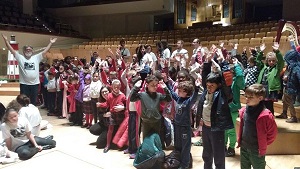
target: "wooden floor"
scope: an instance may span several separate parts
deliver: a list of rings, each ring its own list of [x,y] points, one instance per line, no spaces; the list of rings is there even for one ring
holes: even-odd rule
[[[76,169],[80,166],[80,168],[89,168],[112,169],[133,169],[132,164],[133,160],[129,160],[127,155],[125,155],[117,150],[111,150],[108,154],[103,154],[101,150],[97,149],[89,144],[95,141],[98,138],[90,134],[88,130],[77,127],[69,127],[67,119],[58,119],[54,117],[45,116],[47,112],[45,110],[41,110],[41,112],[43,119],[49,121],[54,127],[50,130],[42,131],[40,135],[44,136],[49,134],[53,134],[55,139],[57,142],[57,148],[39,153],[31,159],[27,161],[21,161],[13,164],[5,165],[0,165],[0,168],[11,169],[26,168],[39,169],[43,166],[49,165],[52,168],[60,168],[67,165],[70,168]],[[300,154],[295,155],[266,155],[266,162],[267,164],[266,169],[294,169],[294,167],[300,167]],[[193,165],[193,169],[199,169],[203,168],[202,152],[203,148],[202,147],[192,146],[192,153],[194,161]],[[236,156],[226,158],[226,169],[240,169],[239,149],[236,149]],[[283,121],[285,120],[276,120],[278,126],[284,125],[289,131],[300,130],[299,124],[288,124]],[[1,96],[0,101],[6,106],[16,96]],[[290,146],[288,141],[284,141],[278,146],[294,148]],[[192,138],[193,143],[200,138]],[[11,87],[15,90],[20,87]],[[296,146],[300,147],[300,143]],[[169,150],[165,153],[168,154]],[[69,141],[71,140],[77,140],[75,141]]]

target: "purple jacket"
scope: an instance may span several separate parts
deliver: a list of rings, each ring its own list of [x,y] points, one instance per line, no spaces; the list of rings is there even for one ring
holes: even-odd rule
[[[82,103],[83,101],[83,94],[84,84],[85,86],[84,81],[84,74],[82,70],[80,70],[79,73],[79,85],[80,85],[76,94],[75,99],[80,102]]]

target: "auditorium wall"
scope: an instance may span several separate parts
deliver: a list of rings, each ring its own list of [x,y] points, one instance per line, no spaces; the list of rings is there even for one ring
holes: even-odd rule
[[[141,31],[149,31],[153,30],[154,22],[154,15],[145,13],[133,13],[129,14],[114,14],[108,15],[88,16],[74,17],[62,18],[63,21],[67,23],[72,25],[74,29],[84,33],[90,37],[102,37],[110,35],[123,34],[136,34]]]
[[[282,11],[283,19],[294,21],[299,21],[300,19],[299,7],[298,4],[300,4],[300,0],[283,0],[283,9]]]

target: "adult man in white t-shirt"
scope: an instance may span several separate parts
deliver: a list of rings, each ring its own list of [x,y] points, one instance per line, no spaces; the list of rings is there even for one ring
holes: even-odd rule
[[[19,77],[20,87],[20,93],[23,94],[27,95],[30,99],[31,103],[36,106],[36,102],[38,93],[38,87],[40,82],[39,77],[39,64],[42,60],[42,59],[46,57],[46,54],[50,48],[51,48],[52,44],[56,42],[57,38],[52,38],[51,37],[50,42],[46,48],[40,53],[33,55],[33,48],[30,46],[24,46],[23,49],[23,54],[25,55],[22,55],[17,51],[14,50],[8,41],[7,37],[3,33],[2,36],[8,49],[14,56],[18,62],[19,66],[20,78]]]
[[[171,61],[172,59],[175,63],[178,62],[181,64],[179,65],[182,70],[182,68],[186,69],[186,63],[188,59],[188,52],[187,50],[183,48],[183,43],[185,43],[181,40],[178,40],[177,43],[177,49],[174,51],[173,52],[171,56]]]
[[[125,47],[125,40],[123,39],[120,40],[119,52],[120,56],[124,59],[129,59],[129,58],[131,55],[129,50],[127,50],[129,49]]]

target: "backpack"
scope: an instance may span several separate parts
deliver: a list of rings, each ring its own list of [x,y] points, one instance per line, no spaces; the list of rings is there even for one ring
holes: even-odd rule
[[[141,117],[143,121],[148,123],[152,123],[156,122],[160,120],[162,116],[159,111],[159,107],[158,109],[160,98],[159,100],[159,95],[158,93],[155,99],[153,99],[146,93],[142,92],[141,94],[140,92],[143,102],[142,100],[143,107],[147,110],[142,110],[141,115]]]

